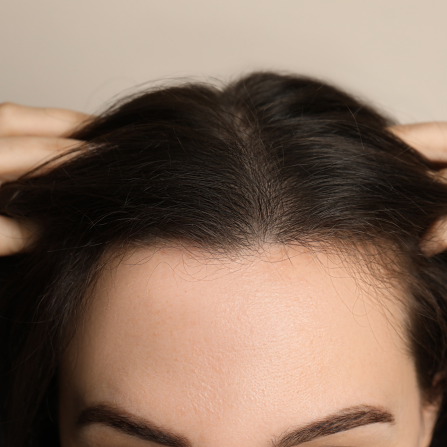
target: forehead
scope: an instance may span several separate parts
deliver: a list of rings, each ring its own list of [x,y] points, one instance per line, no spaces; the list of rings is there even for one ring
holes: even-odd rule
[[[363,281],[354,277],[332,257],[291,250],[285,255],[279,249],[268,256],[255,256],[229,260],[216,259],[179,248],[137,251],[113,270],[103,273],[84,320],[69,351],[65,367],[73,378],[80,406],[109,400],[165,424],[187,429],[193,424],[233,425],[257,425],[288,422],[295,424],[300,414],[310,419],[352,405],[367,404],[393,407],[415,384],[414,370],[402,337],[400,311],[394,296],[377,295],[374,280]]]

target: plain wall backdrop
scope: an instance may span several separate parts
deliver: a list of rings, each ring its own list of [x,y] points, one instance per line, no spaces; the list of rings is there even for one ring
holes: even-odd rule
[[[225,82],[241,74],[257,69],[277,69],[315,76],[340,86],[367,99],[402,122],[434,120],[447,120],[447,0],[38,0],[2,0],[0,8],[0,102],[11,101],[27,105],[62,107],[88,112],[98,111],[117,94],[149,81],[188,77],[201,80],[221,79]]]

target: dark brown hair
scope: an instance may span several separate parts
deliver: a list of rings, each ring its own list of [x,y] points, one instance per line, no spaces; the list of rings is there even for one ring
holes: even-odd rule
[[[334,87],[314,79],[271,73],[253,73],[223,88],[194,83],[145,92],[118,103],[73,136],[87,142],[73,157],[49,172],[5,184],[0,190],[0,213],[19,219],[30,219],[42,227],[42,234],[28,252],[1,259],[0,282],[0,444],[5,447],[57,446],[57,368],[86,293],[100,273],[106,252],[166,241],[185,241],[201,248],[225,252],[249,248],[267,241],[278,244],[351,243],[392,247],[408,271],[410,322],[408,337],[425,397],[432,399],[444,392],[442,379],[437,389],[433,388],[434,379],[445,375],[447,364],[447,257],[443,254],[431,257],[424,256],[419,249],[420,239],[434,221],[447,212],[447,187],[430,175],[438,168],[386,130],[391,122],[369,106]],[[447,446],[446,409],[442,408],[432,446]]]

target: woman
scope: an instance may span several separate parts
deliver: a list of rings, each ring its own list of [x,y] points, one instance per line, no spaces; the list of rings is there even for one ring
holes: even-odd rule
[[[442,124],[390,128],[391,122],[366,105],[338,89],[310,78],[256,72],[220,90],[209,85],[193,84],[145,92],[116,105],[96,119],[60,110],[35,110],[11,106],[3,108],[1,143],[6,150],[0,201],[3,228],[2,249],[2,261],[1,307],[2,405],[2,446],[116,447],[153,445],[184,446],[381,446],[429,447],[446,445],[445,375],[447,368],[447,280],[444,221],[447,210],[447,187],[442,181],[444,137]],[[19,178],[54,150],[60,156]],[[424,150],[427,157],[416,152],[409,144]]]

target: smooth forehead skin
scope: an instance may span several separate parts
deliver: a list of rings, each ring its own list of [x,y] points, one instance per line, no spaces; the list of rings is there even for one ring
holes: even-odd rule
[[[106,403],[120,408],[187,438],[195,447],[269,447],[271,440],[289,430],[323,418],[344,408],[364,405],[379,406],[394,414],[396,423],[376,423],[309,442],[305,446],[362,447],[427,447],[430,441],[413,363],[397,328],[403,321],[396,299],[381,295],[388,311],[371,295],[375,284],[362,284],[326,256],[309,254],[302,250],[271,250],[270,254],[230,260],[214,260],[178,247],[136,252],[116,269],[103,273],[86,315],[66,355],[61,369],[60,392],[61,439],[63,447],[94,447],[143,446],[152,444],[100,424],[78,428],[75,423],[78,413],[89,406]]]

